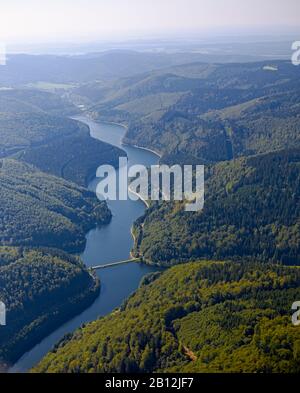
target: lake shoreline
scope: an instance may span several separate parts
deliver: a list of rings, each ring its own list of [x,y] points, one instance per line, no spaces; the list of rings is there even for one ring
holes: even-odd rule
[[[122,142],[123,147],[124,146],[133,147],[138,149],[147,151],[152,153],[159,157],[161,160],[162,156],[162,155],[154,150],[153,150],[149,148],[144,147],[136,145],[126,142]]]

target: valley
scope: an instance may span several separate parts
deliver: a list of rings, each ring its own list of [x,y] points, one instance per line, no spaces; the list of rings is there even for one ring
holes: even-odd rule
[[[299,69],[285,60],[242,62],[202,62],[199,54],[125,53],[121,51],[83,56],[14,56],[0,76],[0,82],[10,89],[0,89],[0,297],[7,307],[8,327],[0,327],[0,366],[13,372],[97,373],[110,372],[192,372],[299,373],[299,331],[291,323],[290,306],[299,299],[300,211],[300,122]],[[94,193],[100,180],[94,176],[100,164],[110,164],[118,170],[119,157],[127,157],[129,164],[205,164],[205,206],[201,212],[185,212],[183,203],[174,202],[112,201],[99,201]],[[127,261],[131,255],[144,263],[113,265],[116,261]],[[91,266],[111,266],[91,273]]]
[[[119,312],[111,314],[82,328],[60,343],[54,352],[48,354],[32,372],[69,373],[90,373],[100,372],[111,373],[160,372],[241,372],[272,373],[299,372],[298,352],[299,348],[299,331],[292,326],[288,315],[291,299],[299,297],[299,269],[270,265],[227,263],[201,261],[174,267],[163,273],[155,273],[141,284],[137,292],[126,301]],[[187,354],[186,346],[197,355],[192,358]]]

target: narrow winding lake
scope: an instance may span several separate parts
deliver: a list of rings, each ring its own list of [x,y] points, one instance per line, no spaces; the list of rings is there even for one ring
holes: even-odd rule
[[[159,269],[136,263],[132,263],[102,270],[98,272],[101,282],[101,293],[92,306],[55,331],[27,353],[12,367],[11,372],[26,372],[41,360],[66,333],[72,332],[84,323],[89,322],[109,313],[114,309],[122,304],[123,300],[129,296],[138,286],[140,281],[144,275]],[[143,214],[145,207],[141,201],[129,201],[110,201],[109,206],[113,215],[111,223],[103,228],[91,230],[87,235],[87,243],[82,258],[87,266],[98,265],[116,261],[128,259],[133,243],[131,228],[135,220]],[[153,153],[142,149],[122,145],[121,141],[126,129],[118,125],[103,123],[97,123],[86,117],[76,117],[90,127],[91,136],[121,148],[127,152],[129,165],[142,164],[147,166],[157,164],[159,157]],[[89,183],[89,189],[95,191],[98,181],[96,178]]]

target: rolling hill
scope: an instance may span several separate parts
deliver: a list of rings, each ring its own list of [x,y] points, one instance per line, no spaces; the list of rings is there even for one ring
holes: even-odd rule
[[[280,261],[286,264],[300,264],[300,149],[294,149],[229,161],[207,167],[206,173],[204,210],[197,212],[186,212],[182,203],[164,202],[152,204],[151,208],[147,210],[146,214],[135,223],[135,230],[136,238],[135,253],[142,256],[146,262],[168,266],[176,263],[207,258],[220,260],[250,258],[263,262],[270,261]]]
[[[49,250],[5,247],[0,246],[0,297],[6,306],[6,326],[0,326],[0,370],[3,370],[53,330],[91,304],[99,293],[99,282],[91,276],[87,270],[76,257],[72,257],[58,250]]]
[[[88,127],[81,123],[71,119],[49,115],[44,113],[0,113],[0,158],[14,155],[14,157],[24,161],[35,166],[41,170],[64,178],[73,181],[82,186],[86,186],[89,178],[96,173],[96,169],[103,163],[118,166],[118,160],[119,156],[126,156],[125,152],[119,149],[95,139],[90,136]]]
[[[0,79],[0,86],[20,86],[27,84],[45,82],[55,84],[64,84],[83,83],[92,81],[109,80],[125,77],[129,77],[143,72],[147,72],[171,66],[195,62],[210,62],[220,61],[229,62],[242,60],[243,61],[252,61],[256,57],[243,54],[227,55],[226,53],[215,55],[180,50],[172,53],[146,52],[131,50],[109,50],[79,55],[39,55],[9,54],[6,67],[1,70]]]
[[[0,164],[0,194],[1,198],[0,215],[0,245],[8,245],[36,247],[40,246],[60,248],[66,251],[77,252],[81,251],[85,245],[85,233],[97,225],[106,224],[111,219],[111,214],[105,202],[99,202],[94,193],[62,179],[39,171],[30,165],[11,159],[1,159]]]
[[[78,113],[78,109],[66,99],[61,97],[60,95],[49,92],[36,89],[22,88],[8,88],[0,89],[0,113],[47,113],[56,116],[69,116]]]
[[[295,268],[256,264],[216,263],[199,262],[181,266],[176,266],[159,275],[155,274],[145,279],[143,284],[125,303],[121,309],[82,328],[63,340],[34,368],[33,372],[65,373],[154,372],[222,372],[295,373],[299,372],[300,347],[300,330],[291,324],[290,309],[294,301],[299,298],[300,270]]]

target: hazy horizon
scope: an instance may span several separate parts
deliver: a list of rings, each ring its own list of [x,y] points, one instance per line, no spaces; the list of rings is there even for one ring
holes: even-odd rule
[[[299,23],[300,7],[300,0],[254,0],[250,1],[228,0],[159,0],[144,1],[140,0],[110,0],[109,2],[102,0],[53,0],[49,2],[12,0],[7,4],[0,4],[0,41],[11,44],[58,42],[77,42],[140,39],[152,39],[157,38],[221,35],[268,35],[295,34],[300,33]]]

